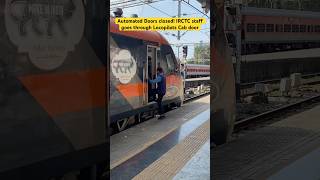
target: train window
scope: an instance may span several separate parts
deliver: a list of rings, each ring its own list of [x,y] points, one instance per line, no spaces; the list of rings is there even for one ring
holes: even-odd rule
[[[284,32],[291,32],[291,25],[289,24],[285,24],[284,27]]]
[[[266,32],[274,32],[274,24],[267,24],[266,27]]]
[[[166,60],[161,59],[159,60],[158,58],[158,63],[160,60],[160,67],[162,67],[165,74],[166,73],[168,72],[168,65]]]
[[[168,66],[168,72],[174,72],[175,68],[174,59],[172,58],[172,54],[168,54],[166,55],[166,59]]]
[[[306,25],[300,25],[300,32],[306,32]]]
[[[247,24],[247,32],[256,32],[256,24]]]
[[[283,32],[283,25],[281,24],[276,24],[276,28],[275,26],[276,32]]]
[[[265,32],[265,24],[257,24],[257,32]]]
[[[320,25],[315,25],[314,28],[314,32],[320,32]]]
[[[300,30],[299,29],[299,25],[294,24],[293,26],[292,24],[292,32],[299,32]]]
[[[311,25],[308,25],[307,28],[307,32],[312,32],[311,29]]]

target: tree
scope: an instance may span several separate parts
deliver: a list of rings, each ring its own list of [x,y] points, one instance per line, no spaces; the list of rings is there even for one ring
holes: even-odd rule
[[[210,46],[208,45],[197,45],[196,47],[195,45],[194,52],[194,58],[195,62],[199,63],[203,63],[201,62],[205,59],[210,59]]]

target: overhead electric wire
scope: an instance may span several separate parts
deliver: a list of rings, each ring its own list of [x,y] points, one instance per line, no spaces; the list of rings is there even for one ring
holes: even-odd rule
[[[110,5],[110,10],[118,8],[124,9],[128,8],[141,6],[145,4],[144,3],[138,2],[134,3],[125,5],[120,6],[122,5],[119,6],[119,5],[115,7],[111,7]]]
[[[154,9],[170,17],[172,17],[172,16],[161,10],[152,6],[148,3],[146,3],[140,0],[140,1]]]
[[[202,14],[208,17],[209,19],[210,17],[195,7],[191,4],[185,1],[186,0],[180,0],[183,2],[187,4],[192,7],[192,8],[196,10]]]
[[[205,44],[211,44],[208,42],[204,42],[200,43],[174,43],[169,45],[177,46],[188,45],[192,45]]]
[[[124,5],[116,5],[118,6],[112,5],[111,4],[110,9],[120,8],[124,9],[134,7],[141,6],[145,4],[150,4],[158,2],[164,1],[166,0],[158,0],[147,3],[143,1],[139,0],[133,0],[131,1],[127,1],[130,2],[134,2],[132,3],[127,4],[125,3],[121,3]]]
[[[139,1],[137,0],[130,0],[126,1],[118,1],[111,3],[110,2],[110,6],[112,6],[120,4],[125,4],[129,2]]]

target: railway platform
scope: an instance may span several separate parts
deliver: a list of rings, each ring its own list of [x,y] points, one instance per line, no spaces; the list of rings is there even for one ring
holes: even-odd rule
[[[181,107],[170,111],[166,113],[166,118],[159,120],[154,118],[134,126],[126,130],[114,135],[110,139],[110,165],[111,171],[110,178],[113,180],[138,179],[173,179],[177,180],[184,179],[210,179],[210,129],[210,96],[205,96],[201,98],[185,104]]]
[[[227,144],[212,148],[210,153],[213,166],[213,173],[211,177],[216,180],[241,179],[258,179],[279,180],[288,179],[293,180],[297,179],[320,180],[320,119],[320,104],[316,107],[288,117],[271,124],[253,129],[244,130],[235,135],[234,139]]]

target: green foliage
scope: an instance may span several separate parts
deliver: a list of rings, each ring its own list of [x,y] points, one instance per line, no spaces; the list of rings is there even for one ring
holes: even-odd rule
[[[196,64],[203,64],[202,60],[203,61],[205,59],[210,59],[210,46],[208,45],[197,45],[199,46],[195,46],[194,51],[194,60]]]

